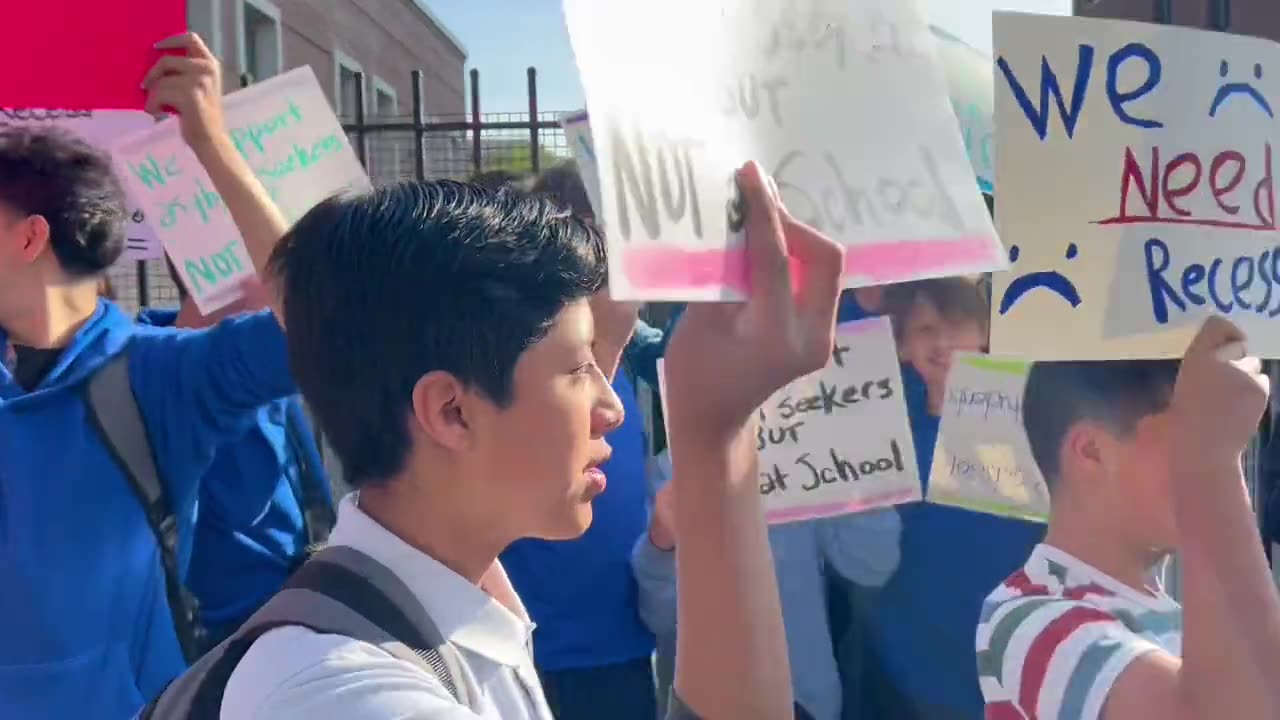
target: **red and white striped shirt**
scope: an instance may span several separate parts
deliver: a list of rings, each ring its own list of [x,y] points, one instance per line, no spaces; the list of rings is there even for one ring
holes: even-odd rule
[[[1043,544],[1034,550],[1027,563],[989,596],[983,606],[976,637],[979,680],[986,704],[986,720],[1097,720],[1115,680],[1132,660],[1158,648],[1175,655],[1181,654],[1181,607],[1157,586],[1147,594],[1130,587],[1066,553]]]

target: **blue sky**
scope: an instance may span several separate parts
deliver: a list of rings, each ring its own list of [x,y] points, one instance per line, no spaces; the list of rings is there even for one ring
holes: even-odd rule
[[[532,65],[538,69],[539,107],[544,110],[569,110],[581,108],[583,101],[571,48],[562,20],[560,0],[418,0],[429,6],[469,51],[468,68],[479,68],[481,78],[481,110],[487,112],[518,112],[527,110],[526,68]],[[989,52],[991,43],[990,10],[1001,9],[1064,14],[1069,12],[1071,0],[922,0],[932,22],[978,48]]]

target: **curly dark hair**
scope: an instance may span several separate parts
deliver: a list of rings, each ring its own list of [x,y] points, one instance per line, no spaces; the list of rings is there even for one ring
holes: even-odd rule
[[[22,214],[42,216],[49,225],[51,247],[61,267],[68,275],[81,277],[101,274],[119,258],[125,247],[128,216],[123,188],[106,154],[68,131],[50,126],[0,126],[0,202]]]

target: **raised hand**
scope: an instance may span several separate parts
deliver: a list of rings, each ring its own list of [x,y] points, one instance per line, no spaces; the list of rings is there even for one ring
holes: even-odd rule
[[[1255,432],[1268,400],[1270,379],[1261,372],[1261,362],[1256,358],[1244,356],[1245,336],[1233,323],[1219,316],[1210,316],[1190,344],[1182,362],[1171,403],[1176,448],[1188,442],[1197,454],[1210,461],[1237,462]]]
[[[691,421],[690,427],[720,432],[737,430],[774,391],[795,379],[826,366],[833,345],[844,250],[838,244],[793,218],[782,206],[776,189],[757,163],[745,165],[737,174],[746,213],[745,230],[751,292],[747,303],[691,303],[666,351],[666,370],[672,422]]]
[[[700,716],[746,720],[791,717],[793,710],[787,651],[774,570],[760,504],[757,452],[751,429],[756,409],[778,388],[825,365],[832,350],[843,254],[840,246],[792,218],[782,207],[776,189],[754,162],[737,173],[745,209],[745,228],[751,295],[745,304],[691,304],[667,349],[665,372],[667,380],[666,411],[672,460],[677,563],[679,642],[676,693]]]
[[[171,112],[178,113],[183,139],[194,149],[226,134],[222,110],[222,80],[221,65],[197,34],[187,33],[166,38],[155,45],[157,49],[183,51],[184,55],[166,55],[156,62],[144,78],[141,85],[149,92],[145,110],[159,120]]]

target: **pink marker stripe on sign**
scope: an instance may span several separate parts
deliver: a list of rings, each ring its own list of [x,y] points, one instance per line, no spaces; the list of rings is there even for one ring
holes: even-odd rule
[[[993,262],[998,259],[999,249],[988,236],[979,235],[939,240],[912,240],[858,245],[846,247],[844,271],[870,278],[870,284],[882,284],[914,277],[945,274],[960,268]],[[744,248],[696,250],[669,247],[636,247],[626,249],[624,265],[632,288],[642,291],[678,290],[723,285],[745,295],[749,290],[746,257]]]
[[[816,519],[857,512],[864,510],[888,506],[919,499],[920,495],[916,488],[892,493],[869,499],[845,503],[832,503],[800,506],[766,512],[766,521],[770,524]]]

